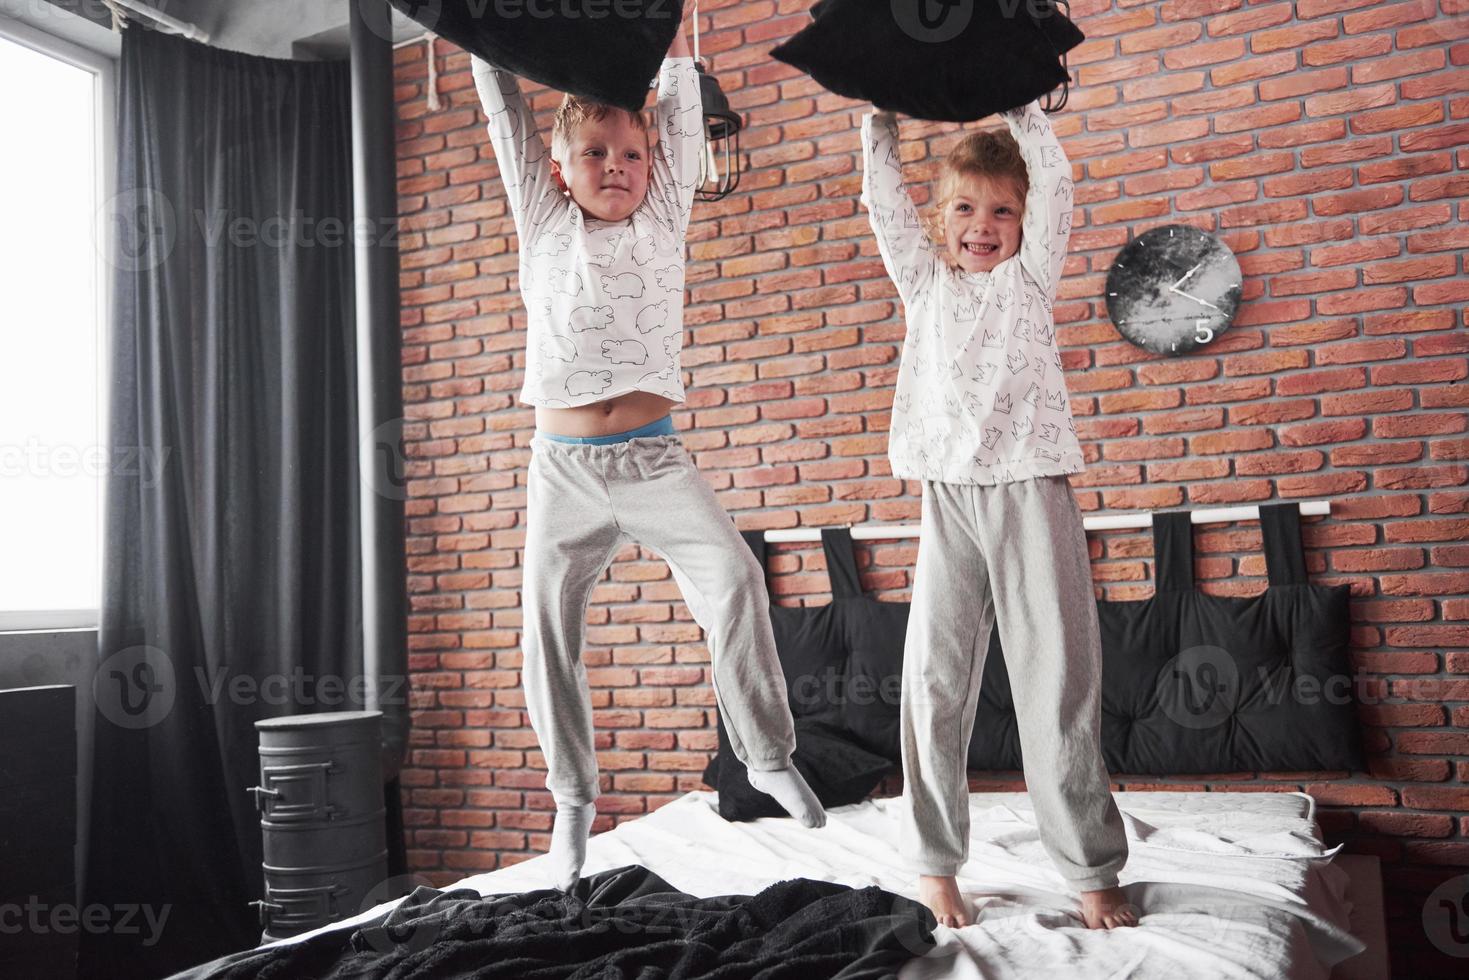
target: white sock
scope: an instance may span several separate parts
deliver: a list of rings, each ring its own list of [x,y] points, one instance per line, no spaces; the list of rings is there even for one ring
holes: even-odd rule
[[[573,888],[579,879],[586,855],[587,841],[596,813],[595,802],[581,805],[558,804],[553,827],[550,855],[555,887],[564,892]]]
[[[793,766],[778,770],[762,771],[747,768],[748,780],[752,787],[773,797],[780,806],[807,827],[816,828],[825,826],[826,814],[818,799],[805,780]]]

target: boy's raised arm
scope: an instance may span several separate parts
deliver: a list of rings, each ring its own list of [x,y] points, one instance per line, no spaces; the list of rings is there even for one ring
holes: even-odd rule
[[[1022,226],[1021,262],[1050,298],[1054,299],[1066,257],[1072,221],[1073,185],[1071,164],[1053,131],[1049,120],[1036,101],[1001,114],[1019,145],[1028,170],[1029,184]]]
[[[918,211],[903,184],[896,116],[890,112],[879,111],[866,114],[862,122],[863,172],[861,202],[866,208],[884,263],[906,305],[917,288],[933,273],[934,265],[939,259],[922,225]]]
[[[674,226],[673,231],[682,232],[687,228],[700,175],[701,157],[705,149],[703,109],[698,74],[681,26],[660,68],[656,102],[653,113],[658,140],[653,150],[649,196],[657,203],[666,203],[667,211],[661,216]]]
[[[550,157],[533,115],[523,96],[516,76],[472,55],[473,77],[483,109],[488,119],[487,128],[516,227],[522,239],[563,201],[551,173]]]

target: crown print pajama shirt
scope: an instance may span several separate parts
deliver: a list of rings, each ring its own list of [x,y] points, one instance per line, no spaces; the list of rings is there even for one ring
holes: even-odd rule
[[[654,435],[608,444],[575,444],[534,437],[528,477],[523,573],[523,683],[528,713],[547,763],[546,786],[559,806],[590,803],[599,793],[591,698],[582,654],[589,594],[616,551],[632,541],[659,555],[670,567],[692,616],[705,631],[716,701],[735,755],[751,770],[786,769],[796,742],[771,626],[763,571],[676,435]],[[648,391],[680,403],[685,395],[680,367],[686,234],[705,138],[698,80],[692,57],[664,59],[653,116],[658,129],[646,198],[626,221],[606,222],[588,216],[554,183],[548,151],[515,76],[474,57],[473,74],[520,242],[520,285],[529,315],[522,403],[569,408],[599,402],[633,391]]]
[[[1062,876],[1079,892],[1112,887],[1127,858],[1127,842],[1100,751],[1101,650],[1085,530],[1065,474],[1084,471],[1055,334],[1052,306],[1070,235],[1072,188],[1069,161],[1036,102],[1001,114],[1020,146],[1029,176],[1019,251],[985,274],[953,269],[929,237],[903,184],[896,117],[872,112],[863,119],[864,181],[862,195],[884,262],[905,307],[907,324],[891,424],[889,455],[895,477],[922,481],[921,533],[902,678],[901,739],[905,784],[899,852],[914,871],[927,875],[954,876],[968,858],[969,820],[966,758],[992,629],[998,627],[1014,697],[1027,785],[1043,845]]]

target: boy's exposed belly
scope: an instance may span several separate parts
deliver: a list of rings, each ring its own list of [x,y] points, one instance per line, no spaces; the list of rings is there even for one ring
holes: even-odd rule
[[[550,408],[539,405],[536,409],[536,424],[538,429],[554,434],[579,437],[610,435],[641,427],[666,415],[678,403],[650,392],[632,391],[603,401],[569,408]]]

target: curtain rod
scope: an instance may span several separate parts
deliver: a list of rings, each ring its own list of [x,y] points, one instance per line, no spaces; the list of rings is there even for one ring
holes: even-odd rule
[[[920,526],[916,524],[896,525],[868,524],[848,527],[854,540],[886,540],[919,537]],[[1122,529],[1148,528],[1152,527],[1152,513],[1091,516],[1084,518],[1083,523],[1087,531]],[[1259,505],[1250,505],[1190,511],[1193,524],[1241,521],[1259,519]],[[773,543],[800,542],[815,542],[820,540],[820,528],[768,529],[764,534],[765,541]],[[1301,516],[1330,515],[1331,505],[1329,500],[1299,502]]]
[[[202,43],[208,43],[210,34],[193,24],[169,15],[138,0],[104,0],[105,5],[120,7],[146,18],[171,32]]]

